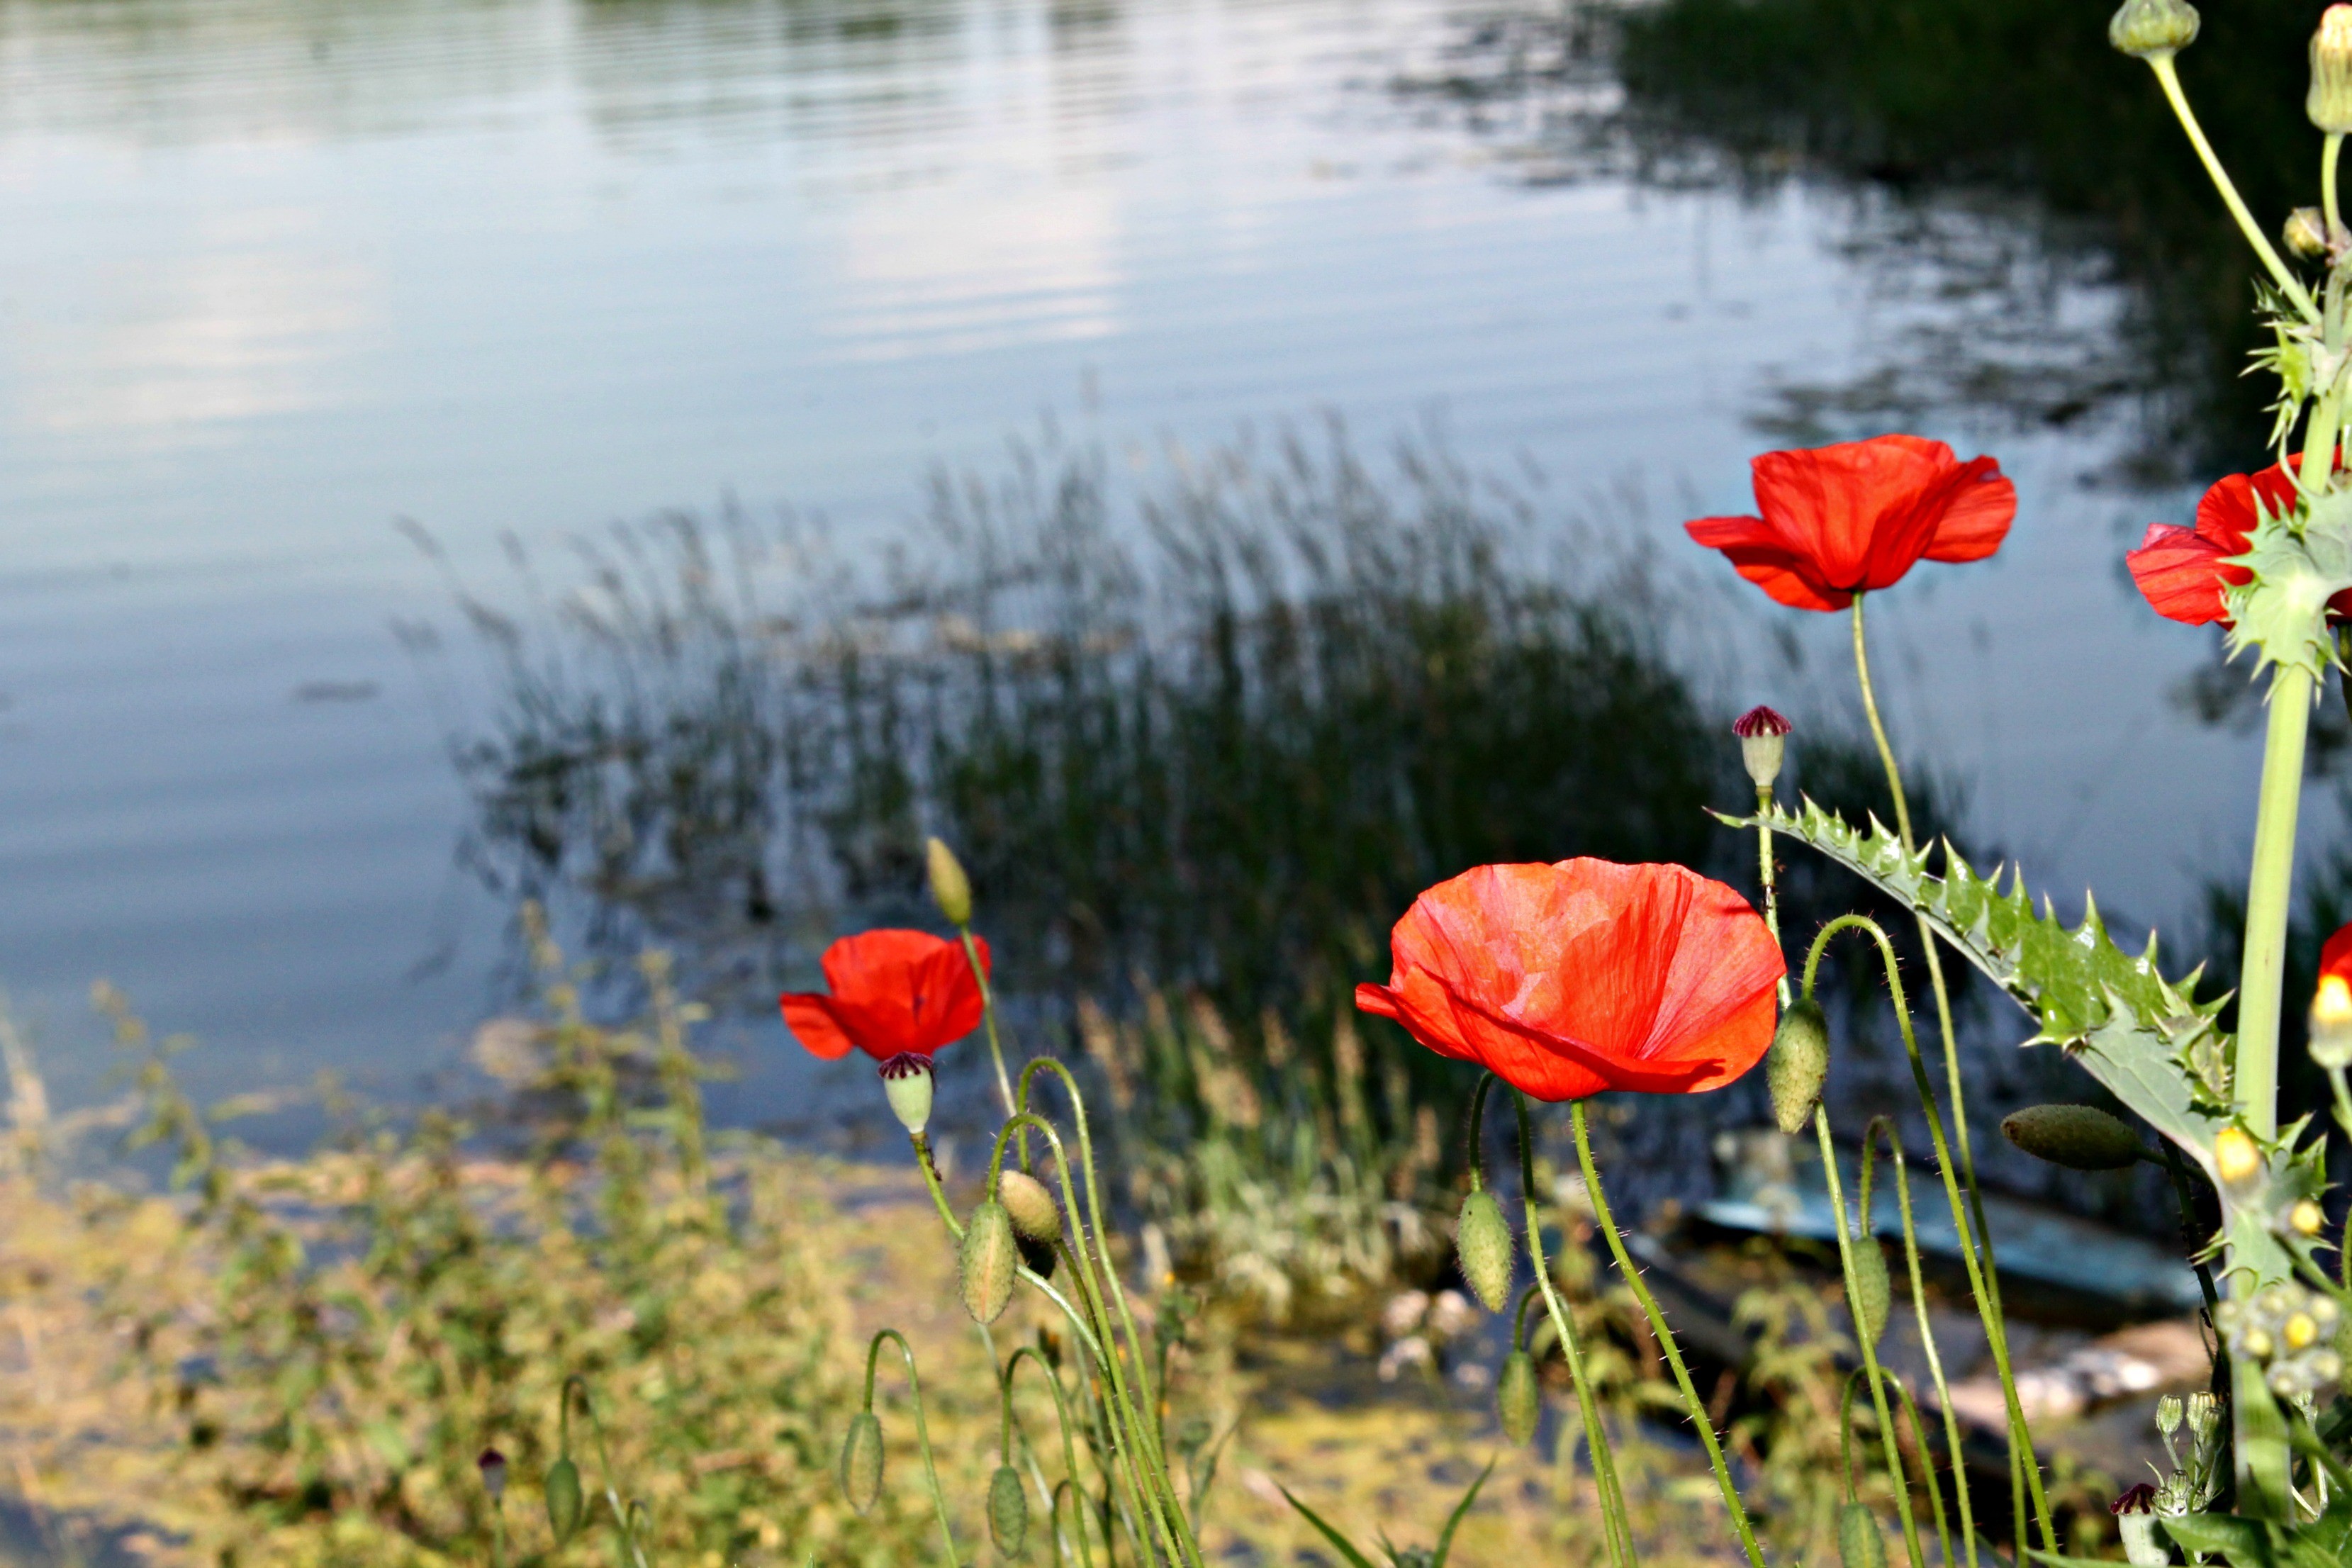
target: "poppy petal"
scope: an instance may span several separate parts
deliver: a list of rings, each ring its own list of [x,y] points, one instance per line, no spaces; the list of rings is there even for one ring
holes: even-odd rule
[[[848,1054],[856,1044],[833,1014],[834,999],[820,994],[786,994],[780,997],[781,1016],[791,1033],[809,1053],[824,1059],[836,1059]]]
[[[1983,559],[1994,554],[2004,542],[2015,517],[2017,500],[2014,482],[2000,473],[1996,459],[1981,456],[1960,467],[1958,481],[1953,488],[1924,555],[1929,560],[1946,563],[1959,563]]]
[[[2205,625],[2228,618],[2222,584],[2236,569],[2221,566],[2223,556],[2233,552],[2203,532],[2202,507],[2198,531],[2166,524],[2151,524],[2139,547],[2126,553],[2126,563],[2137,585],[2158,614],[2185,625]]]
[[[1769,524],[1755,517],[1723,517],[1696,520],[1685,524],[1685,531],[1696,543],[1723,552],[1741,577],[1756,584],[1778,603],[1796,608],[1825,612],[1842,610],[1851,604],[1851,596],[1809,579],[1803,559],[1780,543]]]

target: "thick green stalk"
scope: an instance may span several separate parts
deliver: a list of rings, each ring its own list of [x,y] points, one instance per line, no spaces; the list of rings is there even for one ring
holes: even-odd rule
[[[1866,1377],[1879,1424],[1888,1479],[1894,1489],[1906,1550],[1912,1568],[1925,1568],[1925,1560],[1874,1341],[1863,1323],[1853,1249],[1858,1245],[1876,1246],[1869,1213],[1859,1215],[1860,1237],[1850,1236],[1842,1181],[1825,1109],[1815,1103],[1814,1122],[1835,1224],[1843,1285]]]
[[[1541,1211],[1535,1181],[1531,1121],[1524,1096],[1515,1091],[1526,1226],[1533,1270],[1570,1371],[1584,1427],[1601,1510],[1610,1559],[1615,1568],[1635,1568],[1637,1560],[1633,1544],[1630,1521],[1597,1396],[1589,1380],[1578,1337],[1552,1282],[1541,1239]]]
[[[2294,849],[2307,731],[2315,686],[2311,671],[2300,666],[2281,665],[2272,689],[2244,932],[2233,1098],[2247,1129],[2264,1141],[2275,1137],[2279,1033]]]
[[[2205,136],[2179,83],[2173,58],[2162,55],[2147,60],[2179,121],[2239,228],[2281,289],[2307,320],[2315,320],[2318,314],[2307,291],[2280,257],[2254,218]]]
[[[1686,1405],[1691,1422],[1698,1433],[1736,1531],[1752,1568],[1765,1568],[1763,1557],[1746,1510],[1734,1483],[1709,1413],[1693,1384],[1670,1326],[1630,1257],[1612,1217],[1591,1150],[1585,1101],[1571,1101],[1571,1125],[1580,1163],[1595,1217],[1624,1279],[1648,1319]],[[1914,1568],[1920,1568],[1915,1542]]]
[[[2324,143],[2322,165],[2323,208],[2326,233],[2331,247],[2341,223],[2337,183],[2337,173],[2343,133],[2336,132],[2326,134]]]

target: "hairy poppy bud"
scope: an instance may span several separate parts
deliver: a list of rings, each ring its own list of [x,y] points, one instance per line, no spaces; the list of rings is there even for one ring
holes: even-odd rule
[[[960,1253],[960,1281],[963,1302],[973,1320],[984,1325],[996,1321],[1009,1302],[1019,1260],[1014,1229],[1003,1205],[992,1199],[979,1204],[970,1218]]]
[[[1008,1558],[1019,1555],[1025,1540],[1028,1514],[1025,1496],[1019,1475],[1010,1465],[997,1468],[990,1484],[987,1510],[991,1536],[999,1552]]]
[[[2198,11],[2184,0],[2126,0],[2110,20],[2109,41],[2117,51],[2145,59],[2168,58],[2194,41],[2201,25]]]
[[[884,1465],[883,1434],[878,1419],[870,1409],[862,1411],[853,1417],[843,1447],[839,1465],[839,1478],[845,1498],[860,1515],[866,1513],[879,1498]]]
[[[1047,1186],[1024,1172],[1007,1169],[1000,1176],[998,1195],[1019,1237],[1051,1247],[1062,1237],[1062,1218]]]
[[[544,1501],[551,1531],[558,1546],[567,1543],[579,1528],[584,1513],[584,1500],[579,1472],[573,1461],[568,1457],[560,1457],[548,1472],[543,1484]]]
[[[1766,1058],[1767,1079],[1777,1126],[1786,1134],[1798,1134],[1812,1114],[1827,1074],[1829,1045],[1825,1015],[1811,998],[1800,998],[1781,1016]]]
[[[503,1454],[494,1447],[484,1448],[478,1458],[478,1467],[485,1490],[495,1502],[502,1498],[507,1479],[508,1463]]]
[[[1875,1237],[1866,1232],[1853,1239],[1852,1246],[1853,1277],[1853,1299],[1851,1304],[1858,1333],[1864,1342],[1874,1348],[1883,1337],[1890,1315],[1891,1288],[1885,1255]]]
[[[1487,1310],[1500,1312],[1508,1305],[1514,1266],[1514,1243],[1510,1228],[1493,1194],[1483,1189],[1470,1193],[1462,1205],[1457,1225],[1457,1254],[1464,1277]]]
[[[2331,5],[2324,13],[2309,46],[2311,80],[2306,100],[2307,114],[2315,127],[2329,133],[2352,132],[2352,5]]]
[[[2324,974],[2315,994],[2310,1011],[2308,1054],[2318,1066],[2334,1071],[2352,1067],[2352,983],[2340,973]]]
[[[891,1108],[911,1134],[920,1135],[925,1130],[932,1108],[935,1086],[934,1068],[929,1057],[911,1052],[901,1052],[885,1060],[877,1069]]]
[[[941,839],[933,837],[927,839],[927,863],[930,889],[936,904],[948,921],[959,929],[969,926],[971,915],[971,891],[968,877],[955,855]]]
[[[2014,1146],[2042,1160],[2080,1172],[2126,1169],[2143,1158],[2144,1149],[2138,1136],[2121,1120],[2095,1107],[2076,1104],[2047,1104],[2025,1108],[2011,1114],[2001,1123],[2002,1133]]]
[[[1496,1387],[1497,1413],[1504,1434],[1514,1445],[1524,1445],[1532,1439],[1539,1421],[1540,1397],[1538,1381],[1533,1358],[1526,1350],[1513,1350],[1500,1368]]]
[[[2224,1190],[2236,1197],[2246,1197],[2260,1185],[2265,1164],[2259,1146],[2244,1129],[2234,1125],[2223,1128],[2215,1137],[2213,1152],[2216,1173]]]
[[[2327,241],[2323,215],[2318,208],[2306,206],[2294,209],[2284,222],[2282,236],[2284,243],[2291,253],[2306,259],[2316,259],[2326,253]]]
[[[1849,1502],[1841,1511],[1838,1529],[1839,1552],[1843,1568],[1887,1568],[1887,1553],[1877,1520],[1867,1506],[1859,1502]]]
[[[1784,762],[1786,737],[1793,729],[1789,721],[1769,706],[1758,705],[1734,721],[1733,731],[1740,740],[1744,765],[1759,789],[1769,789],[1776,780]]]

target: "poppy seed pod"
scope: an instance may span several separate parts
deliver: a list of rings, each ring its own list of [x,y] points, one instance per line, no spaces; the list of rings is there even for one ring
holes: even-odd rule
[[[970,924],[971,914],[971,890],[966,872],[951,850],[939,837],[927,838],[927,866],[930,889],[936,904],[949,922],[961,929]]]
[[[891,1109],[912,1135],[923,1134],[932,1110],[935,1089],[935,1071],[929,1058],[912,1053],[899,1053],[882,1063],[878,1069]]]
[[[1859,1502],[1849,1502],[1841,1511],[1838,1529],[1839,1552],[1843,1568],[1887,1568],[1887,1554],[1877,1520],[1867,1506]]]
[[[863,1410],[852,1418],[841,1452],[839,1478],[845,1498],[860,1515],[866,1513],[879,1498],[884,1467],[883,1436],[878,1419],[871,1410]]]
[[[1018,1556],[1024,1543],[1028,1519],[1026,1499],[1019,1475],[1010,1465],[997,1468],[990,1484],[987,1512],[991,1537],[1000,1553],[1007,1557]]]
[[[992,1199],[979,1204],[970,1218],[960,1251],[960,1282],[963,1303],[974,1321],[984,1325],[995,1321],[1009,1302],[1020,1257],[1012,1221],[1003,1205]]]
[[[1806,996],[1793,1003],[1780,1017],[1766,1058],[1766,1073],[1776,1124],[1784,1134],[1793,1135],[1802,1131],[1817,1105],[1827,1070],[1830,1047],[1825,1016],[1818,1004]]]
[[[1061,1216],[1049,1190],[1043,1183],[1019,1170],[1006,1170],[1001,1173],[997,1194],[1019,1237],[1050,1247],[1061,1238],[1063,1232]]]
[[[1851,1303],[1857,1331],[1865,1343],[1874,1348],[1883,1337],[1889,1318],[1891,1303],[1890,1279],[1883,1251],[1875,1237],[1865,1233],[1853,1240],[1853,1299]]]
[[[2106,1171],[2128,1168],[2145,1156],[2139,1136],[2123,1121],[2095,1107],[2075,1104],[2047,1104],[2025,1108],[2011,1114],[2000,1122],[2002,1134],[2017,1148],[2043,1161],[2078,1171]]]
[[[494,1502],[502,1499],[507,1479],[508,1462],[503,1454],[494,1447],[484,1448],[478,1458],[477,1464],[485,1489]]]
[[[551,1531],[558,1546],[567,1543],[579,1528],[584,1513],[584,1499],[577,1467],[570,1458],[562,1456],[549,1470],[543,1484],[544,1501]]]
[[[1515,1262],[1514,1240],[1508,1225],[1493,1193],[1482,1189],[1470,1193],[1464,1201],[1457,1223],[1457,1254],[1464,1277],[1486,1310],[1500,1312],[1508,1305]]]
[[[1540,1392],[1533,1357],[1524,1350],[1514,1350],[1507,1358],[1499,1372],[1496,1386],[1497,1413],[1504,1434],[1515,1446],[1530,1442],[1538,1426],[1540,1409]]]
[[[1789,721],[1769,706],[1758,705],[1733,722],[1733,732],[1740,740],[1744,766],[1759,791],[1771,788],[1783,766],[1787,736],[1793,729]]]
[[[2310,83],[2305,110],[2314,126],[2333,135],[2352,132],[2352,5],[2332,5],[2324,13],[2309,46]]]
[[[2184,0],[2126,0],[2112,16],[2109,28],[2110,45],[2120,52],[2144,59],[2168,58],[2194,41],[2201,26],[2198,11]]]

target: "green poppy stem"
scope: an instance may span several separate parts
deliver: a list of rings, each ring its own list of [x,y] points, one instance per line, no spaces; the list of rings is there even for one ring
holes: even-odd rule
[[[2273,684],[2246,911],[2234,1087],[2235,1104],[2249,1131],[2264,1141],[2275,1137],[2279,1033],[2294,850],[2308,723],[2315,688],[2311,670],[2299,665],[2282,665]]]

